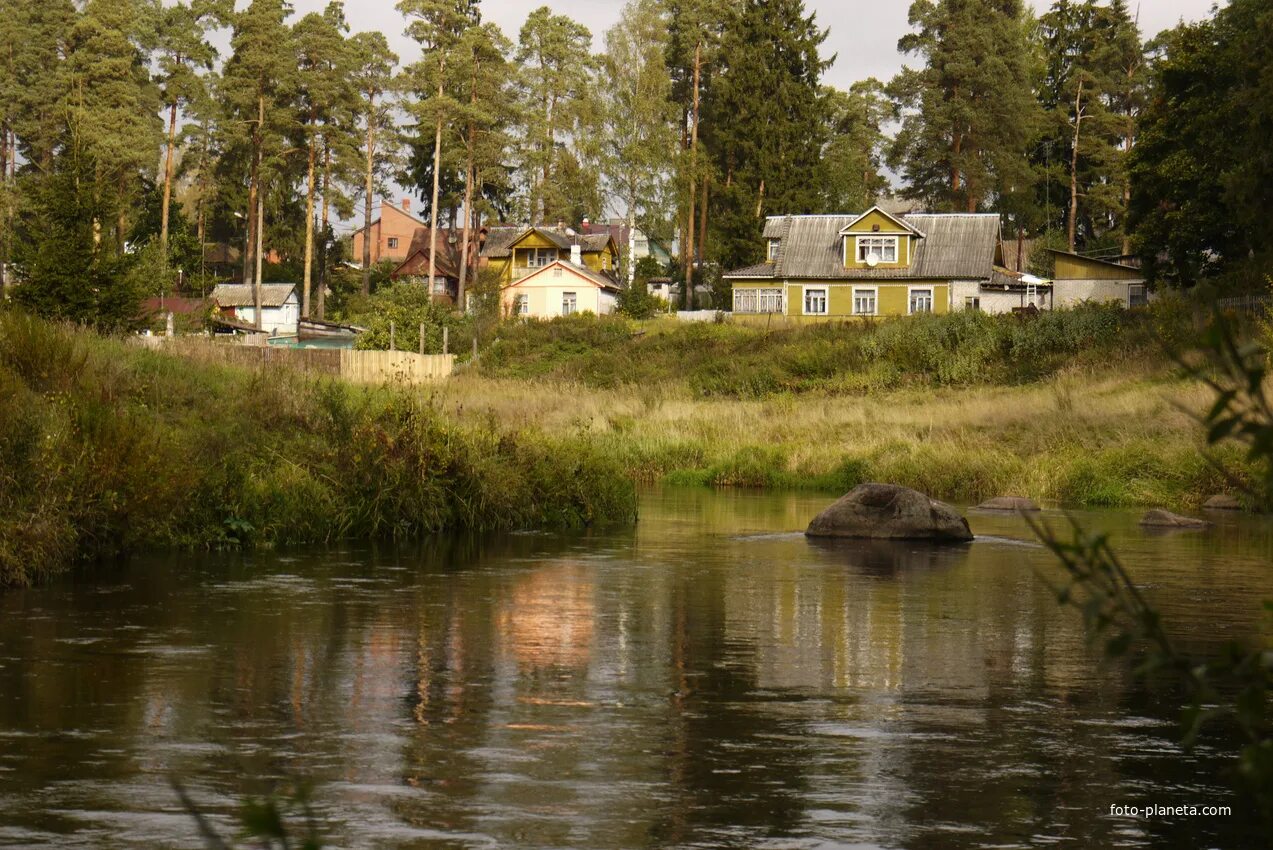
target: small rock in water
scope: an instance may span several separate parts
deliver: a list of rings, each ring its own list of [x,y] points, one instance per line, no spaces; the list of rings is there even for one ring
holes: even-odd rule
[[[838,500],[813,519],[805,534],[811,537],[827,537],[958,542],[970,541],[974,538],[966,519],[951,506],[911,489],[891,484],[868,483],[860,485]]]
[[[1148,510],[1139,523],[1144,527],[1201,529],[1208,527],[1212,524],[1206,520],[1178,515],[1168,511],[1159,509]]]
[[[1218,494],[1210,497],[1203,503],[1203,508],[1207,510],[1224,510],[1239,511],[1243,510],[1243,506],[1241,502],[1233,496],[1226,494]]]
[[[1032,500],[1025,497],[1003,496],[990,499],[976,506],[978,510],[1038,512],[1042,509]]]

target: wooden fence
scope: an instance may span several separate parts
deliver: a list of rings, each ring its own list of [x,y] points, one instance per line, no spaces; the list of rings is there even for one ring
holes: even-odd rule
[[[454,370],[455,358],[454,354],[422,355],[413,352],[393,351],[362,351],[342,349],[294,348],[221,342],[195,337],[137,337],[141,344],[199,361],[225,363],[247,368],[263,369],[282,368],[308,373],[339,377],[353,382],[373,384],[422,384],[447,378]]]
[[[1266,295],[1244,295],[1217,299],[1217,307],[1222,310],[1252,312],[1267,312],[1270,307],[1271,296]]]

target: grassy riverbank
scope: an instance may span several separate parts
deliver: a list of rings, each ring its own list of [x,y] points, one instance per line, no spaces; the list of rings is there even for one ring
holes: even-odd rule
[[[35,581],[81,559],[115,555],[148,546],[206,546],[314,542],[345,538],[399,537],[440,530],[569,526],[633,519],[636,495],[622,468],[597,447],[576,445],[520,427],[506,430],[483,423],[449,421],[414,394],[401,390],[367,390],[275,371],[264,377],[232,368],[198,364],[13,313],[0,313],[0,585]]]
[[[749,400],[702,398],[683,388],[594,389],[578,384],[532,382],[463,375],[432,394],[438,408],[506,427],[518,423],[558,435],[615,459],[636,480],[721,486],[816,489],[838,494],[868,479],[903,484],[946,499],[969,503],[1007,493],[1068,505],[1190,507],[1226,487],[1225,480],[1205,458],[1203,433],[1193,416],[1213,399],[1204,387],[1172,378],[1166,368],[1124,361],[1100,367],[1070,367],[1041,382],[1014,386],[921,389],[903,388],[864,395],[784,394]],[[1227,467],[1241,469],[1244,464],[1235,449],[1222,453]]]

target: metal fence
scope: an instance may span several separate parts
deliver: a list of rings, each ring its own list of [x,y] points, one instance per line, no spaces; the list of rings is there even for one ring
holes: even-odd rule
[[[1245,295],[1241,296],[1234,296],[1218,299],[1216,303],[1219,309],[1228,311],[1245,312],[1268,312],[1273,299],[1271,295]]]

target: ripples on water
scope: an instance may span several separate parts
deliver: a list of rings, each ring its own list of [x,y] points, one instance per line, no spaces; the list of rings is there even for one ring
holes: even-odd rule
[[[1231,758],[1224,741],[1210,741],[1186,756],[1176,745],[1170,697],[1131,679],[1122,666],[1103,665],[1085,642],[1077,613],[1059,608],[1041,575],[1060,580],[1046,555],[1015,516],[971,514],[978,541],[952,550],[912,544],[811,543],[798,533],[825,498],[713,493],[698,490],[649,493],[636,531],[436,541],[406,550],[146,558],[94,576],[0,596],[0,847],[199,847],[165,779],[177,773],[218,823],[229,828],[237,801],[292,776],[311,779],[334,846],[625,848],[666,847],[835,848],[1260,846],[1254,817],[1221,774]],[[1271,531],[1263,520],[1233,516],[1209,534],[1145,536],[1127,513],[1081,514],[1083,522],[1105,529],[1190,653],[1214,652],[1222,641],[1254,634],[1260,598],[1273,597]],[[1109,806],[1150,804],[1232,805],[1228,818],[1111,818]]]

